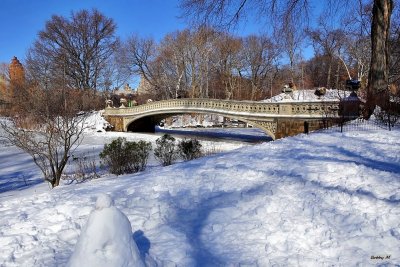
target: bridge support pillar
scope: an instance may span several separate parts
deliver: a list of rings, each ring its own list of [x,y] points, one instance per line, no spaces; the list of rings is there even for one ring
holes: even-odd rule
[[[108,121],[113,127],[112,131],[122,132],[126,131],[125,130],[124,120],[123,117],[115,116],[104,116],[107,122]]]

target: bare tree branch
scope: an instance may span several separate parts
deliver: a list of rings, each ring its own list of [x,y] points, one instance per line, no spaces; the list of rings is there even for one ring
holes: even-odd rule
[[[45,81],[52,84],[56,87],[66,83],[66,86],[70,88],[91,89],[97,89],[104,86],[105,79],[104,74],[105,66],[108,60],[114,53],[118,46],[119,40],[114,36],[115,32],[116,26],[112,19],[107,18],[97,10],[88,11],[84,10],[72,14],[70,19],[54,15],[51,20],[47,21],[45,29],[39,32],[38,37],[28,54],[27,63],[27,70],[31,78],[40,82]]]

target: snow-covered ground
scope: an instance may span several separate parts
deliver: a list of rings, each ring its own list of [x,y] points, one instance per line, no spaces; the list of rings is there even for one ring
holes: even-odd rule
[[[349,96],[351,92],[347,91],[340,90],[334,89],[326,89],[325,95],[319,96],[315,95],[315,90],[307,89],[305,90],[295,90],[289,93],[282,93],[272,97],[268,99],[263,100],[262,102],[283,102],[316,101],[329,101],[336,100],[338,101]]]
[[[40,173],[28,156],[11,147],[0,147],[0,266],[62,266],[66,265],[99,195],[106,193],[114,199],[116,207],[128,217],[133,229],[132,234],[142,258],[150,259],[154,266],[360,266],[384,264],[393,265],[400,263],[400,130],[387,131],[376,127],[358,129],[354,126],[352,131],[343,133],[333,130],[294,137],[252,146],[217,143],[225,152],[187,162],[178,163],[168,167],[161,167],[154,159],[150,159],[150,167],[142,173],[118,176],[104,175],[100,178],[79,184],[63,185],[51,190],[46,184],[40,182]],[[104,144],[119,136],[134,140],[141,139],[154,142],[156,135],[96,132],[87,134],[83,143],[75,153],[96,156]]]

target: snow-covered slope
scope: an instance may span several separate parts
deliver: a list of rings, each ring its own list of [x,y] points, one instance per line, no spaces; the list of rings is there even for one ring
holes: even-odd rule
[[[159,266],[287,266],[365,266],[383,264],[400,264],[400,130],[388,131],[376,128],[368,130],[355,130],[344,133],[334,131],[315,133],[242,148],[232,151],[163,168],[155,166],[142,173],[120,176],[107,176],[81,184],[63,185],[52,190],[41,184],[21,191],[8,190],[0,194],[0,266],[64,266],[71,255],[83,227],[86,223],[99,193],[107,193],[113,197],[116,207],[126,214],[132,225],[134,239],[143,258],[149,257]],[[15,176],[19,165],[22,169],[27,158],[15,156],[16,151],[3,149],[0,154],[4,161],[8,156],[14,159]],[[81,148],[89,150],[93,141],[89,137]],[[106,134],[96,134],[96,138],[112,138]],[[0,177],[5,172],[0,169]]]
[[[335,100],[339,101],[339,100],[349,96],[351,92],[332,89],[326,89],[326,91],[325,95],[321,96],[319,96],[315,95],[315,90],[296,90],[290,93],[282,93],[271,98],[263,100],[262,102],[276,102],[311,101],[330,101]]]
[[[104,132],[107,127],[110,127],[110,125],[105,119],[102,115],[104,113],[104,109],[100,111],[94,111],[87,114],[87,118],[85,119],[83,127],[84,127],[84,131],[88,133],[93,132]]]

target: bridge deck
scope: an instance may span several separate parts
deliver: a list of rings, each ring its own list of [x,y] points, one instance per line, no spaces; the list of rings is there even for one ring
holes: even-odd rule
[[[153,113],[156,111],[165,111],[166,113],[183,112],[195,112],[212,113],[232,115],[241,115],[263,117],[267,118],[286,117],[303,117],[308,118],[312,117],[319,118],[326,116],[334,117],[338,117],[339,101],[297,102],[281,102],[277,103],[246,101],[237,101],[210,99],[178,99],[174,100],[168,100],[153,102],[128,108],[126,107],[115,108],[107,107],[105,111],[105,115],[123,116],[136,115],[147,113]]]

